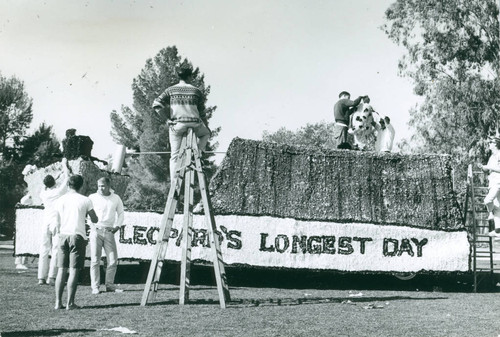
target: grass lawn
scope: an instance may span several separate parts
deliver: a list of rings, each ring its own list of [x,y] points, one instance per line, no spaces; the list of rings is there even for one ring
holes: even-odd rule
[[[219,309],[217,291],[214,286],[199,284],[191,287],[189,305],[178,306],[179,287],[172,284],[162,284],[155,303],[144,307],[139,306],[144,286],[140,268],[119,266],[118,278],[122,281],[123,293],[104,293],[92,296],[87,276],[84,277],[76,295],[78,304],[84,307],[78,311],[54,310],[54,288],[50,286],[38,286],[36,276],[36,262],[28,264],[30,270],[24,271],[15,269],[11,250],[0,250],[0,336],[119,336],[123,333],[103,329],[125,327],[143,336],[423,336],[488,336],[497,337],[500,333],[500,292],[474,293],[454,287],[448,289],[445,284],[451,280],[415,281],[408,283],[382,282],[373,275],[351,278],[347,275],[339,275],[336,280],[325,285],[320,276],[306,278],[301,274],[282,273],[272,282],[244,282],[243,277],[229,279],[232,300],[226,309]],[[257,273],[259,277],[273,274]],[[376,279],[377,287],[373,286]]]

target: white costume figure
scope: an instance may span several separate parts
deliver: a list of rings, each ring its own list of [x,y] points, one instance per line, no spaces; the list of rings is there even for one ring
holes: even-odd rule
[[[92,201],[96,213],[99,219],[98,223],[91,226],[90,237],[90,247],[91,263],[90,270],[92,293],[99,294],[100,278],[100,264],[103,247],[105,252],[107,260],[106,276],[105,281],[106,291],[115,291],[114,279],[116,274],[117,266],[117,249],[114,234],[119,230],[123,223],[124,217],[124,210],[122,201],[119,196],[113,193],[110,188],[110,180],[107,178],[102,178],[98,180],[98,189],[97,193],[91,194],[89,197]]]
[[[353,144],[355,149],[369,151],[374,149],[375,137],[375,130],[373,124],[373,107],[369,103],[365,102],[358,105],[357,109],[351,116],[349,133],[353,134],[354,138]]]
[[[392,150],[395,134],[394,128],[390,122],[390,118],[381,116],[379,123],[375,123],[374,126],[377,131],[377,134],[375,146],[375,152],[391,152]]]

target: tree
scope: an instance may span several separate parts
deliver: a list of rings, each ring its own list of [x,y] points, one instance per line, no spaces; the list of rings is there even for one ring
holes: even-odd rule
[[[0,160],[0,233],[9,236],[11,236],[14,231],[15,225],[15,205],[22,197],[25,189],[25,185],[23,180],[23,176],[21,172],[22,169],[20,165],[16,164],[13,159],[8,160]]]
[[[7,78],[0,74],[0,152],[4,158],[10,158],[11,154],[12,146],[14,143],[19,141],[20,137],[24,135],[30,124],[33,118],[32,111],[32,100],[24,90],[24,83],[15,77]]]
[[[264,130],[262,137],[263,141],[274,142],[285,145],[306,146],[324,148],[335,148],[335,146],[332,137],[334,127],[334,123],[319,122],[314,124],[308,124],[294,132],[282,127],[273,133]]]
[[[133,107],[122,106],[120,112],[114,111],[111,114],[112,129],[111,134],[115,141],[137,151],[146,152],[169,151],[168,126],[164,120],[156,116],[152,108],[153,101],[168,87],[177,83],[178,79],[174,69],[183,62],[190,62],[180,56],[176,47],[172,46],[160,50],[154,58],[148,60],[138,76],[132,82],[133,96]],[[161,209],[164,205],[170,184],[169,179],[169,155],[143,155],[127,160],[128,172],[133,178],[127,190],[125,201],[129,207],[137,209]],[[200,88],[206,99],[210,92],[210,86],[205,86],[204,75],[195,67],[192,84]],[[208,177],[212,175],[215,170],[215,165],[211,159],[213,155],[204,153],[202,160]],[[211,119],[216,107],[206,107],[207,120]],[[206,151],[212,151],[216,148],[217,144],[209,143]],[[212,140],[218,133],[220,128],[214,128],[212,132]]]
[[[60,143],[54,133],[51,126],[42,123],[33,134],[20,141],[20,149],[19,162],[24,165],[28,164],[35,165],[38,167],[44,167],[61,160],[62,154],[60,147]]]
[[[13,232],[15,225],[15,207],[25,193],[26,186],[22,172],[25,166],[29,164],[39,167],[44,167],[58,161],[62,158],[62,153],[60,149],[60,144],[52,131],[52,127],[43,123],[32,134],[26,137],[15,135],[16,142],[11,146],[7,146],[6,152],[9,154],[9,159],[0,160],[0,232],[10,236]]]
[[[409,125],[415,133],[405,144],[413,152],[451,153],[458,176],[465,177],[467,163],[473,160],[486,160],[486,138],[498,129],[497,123],[500,111],[499,80],[500,65],[499,58],[499,39],[498,8],[494,0],[396,0],[385,12],[386,23],[382,28],[390,39],[407,50],[399,62],[399,73],[412,79],[414,83],[414,93],[425,98],[417,108],[411,110]]]

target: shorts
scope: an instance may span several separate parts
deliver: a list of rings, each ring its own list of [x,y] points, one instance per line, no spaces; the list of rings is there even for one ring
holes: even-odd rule
[[[77,268],[79,269],[84,267],[86,246],[88,241],[80,235],[64,235],[60,234],[59,239],[59,245],[57,261],[58,265],[57,264],[58,268]]]

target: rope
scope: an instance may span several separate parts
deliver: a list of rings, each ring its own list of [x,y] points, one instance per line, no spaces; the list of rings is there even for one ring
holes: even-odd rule
[[[132,152],[124,154],[127,156],[134,155],[156,155],[165,154],[169,154],[172,152],[168,151],[164,151],[166,152]],[[204,153],[219,154],[225,154],[226,152],[208,151],[203,151]]]

